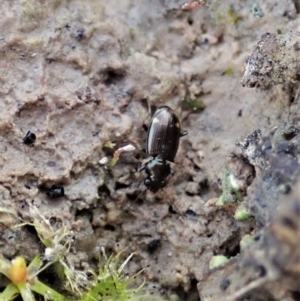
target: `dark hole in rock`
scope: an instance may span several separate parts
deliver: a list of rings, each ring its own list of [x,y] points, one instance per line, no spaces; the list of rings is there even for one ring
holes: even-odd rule
[[[136,201],[137,206],[138,205],[142,205],[144,202],[144,200],[140,198],[139,197]]]
[[[193,210],[189,209],[185,212],[185,216],[188,217],[196,217],[197,215]]]
[[[188,20],[187,20],[189,25],[193,25],[194,21],[192,18],[188,18]]]
[[[139,193],[127,193],[126,196],[130,201],[135,201],[138,197]]]
[[[77,28],[76,32],[73,34],[73,37],[78,41],[82,40],[84,38],[85,30],[84,28]]]
[[[231,282],[228,278],[224,278],[221,282],[220,284],[220,288],[223,292],[224,291],[230,286]]]
[[[142,156],[141,152],[137,152],[134,156],[135,159],[139,161],[143,159],[144,156]],[[143,152],[146,152],[146,150],[144,149],[140,150]]]
[[[228,254],[230,258],[231,257],[235,256],[240,253],[240,246],[238,243],[233,249],[229,250]]]
[[[293,221],[290,217],[282,217],[281,220],[282,225],[294,231],[297,231],[298,229],[297,223]]]
[[[107,186],[107,185],[104,184],[98,187],[98,195],[101,196],[105,195],[110,196],[110,191]]]
[[[115,226],[108,224],[107,223],[104,227],[105,230],[111,231],[115,231],[116,230]]]
[[[60,185],[52,185],[48,191],[47,190],[46,195],[50,198],[56,199],[57,198],[63,197],[65,195],[64,191],[64,187]]]
[[[175,290],[175,292],[178,296],[180,301],[181,300],[198,301],[200,301],[199,292],[198,294],[197,286],[198,282],[197,280],[193,278],[190,283],[190,287],[189,291],[185,291],[182,286],[178,286]]]
[[[56,225],[57,226],[60,222],[61,224],[61,220],[58,218],[54,216],[51,216],[49,219],[49,223],[52,225]]]
[[[110,141],[110,144],[112,145],[105,145],[102,147],[102,151],[103,151],[105,156],[111,157],[113,156],[116,149],[113,145],[115,144],[115,141]]]
[[[154,239],[150,241],[147,246],[147,250],[149,253],[153,253],[154,251],[158,249],[158,248],[161,244],[161,239]]]
[[[28,232],[37,236],[38,238],[37,232],[34,226],[26,225],[25,227]]]
[[[141,205],[145,202],[144,201],[141,197],[140,199],[141,193],[138,191],[137,191],[133,193],[127,193],[126,195],[127,199],[139,205]]]
[[[174,210],[172,205],[170,205],[169,208],[169,210],[168,210],[170,214],[176,214],[178,213]]]
[[[39,275],[39,280],[40,280],[44,283],[50,286],[51,287],[60,287],[61,285],[61,279],[57,276],[57,272],[55,270],[53,266],[49,266],[49,267],[42,271]]]
[[[255,269],[258,273],[259,277],[263,277],[266,276],[267,272],[265,267],[262,265],[257,265],[255,268]]]
[[[290,126],[292,127],[290,127],[283,132],[283,136],[286,140],[290,140],[292,139],[298,134],[299,130],[297,128]]]
[[[224,256],[226,256],[228,258],[233,257],[240,253],[240,246],[238,242],[239,241],[229,241],[225,243],[224,246],[219,247],[222,249],[225,247],[225,251]]]
[[[291,294],[294,300],[297,301],[295,300],[300,300],[300,291],[293,291]]]
[[[50,57],[46,57],[45,60],[47,64],[50,64],[55,61],[55,59]]]
[[[126,74],[125,70],[121,69],[116,69],[109,67],[108,68],[102,71],[101,74],[104,84],[109,85],[115,84],[119,81],[123,79]]]
[[[196,193],[191,193],[187,191],[186,190],[186,195],[189,196],[194,196],[195,194]]]
[[[117,190],[129,187],[129,186],[125,184],[120,182],[116,182],[115,185],[115,190]]]
[[[81,210],[76,210],[75,215],[76,219],[78,216],[80,220],[80,217],[85,216],[86,216],[91,223],[92,219],[92,214],[90,210],[88,209],[85,209]]]
[[[209,189],[208,179],[203,179],[203,180],[200,184],[200,191],[203,193],[207,192]]]

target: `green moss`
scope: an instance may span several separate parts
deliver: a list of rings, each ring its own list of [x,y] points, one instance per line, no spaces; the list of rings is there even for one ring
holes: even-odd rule
[[[242,192],[240,190],[238,186],[234,176],[228,171],[230,170],[225,169],[223,173],[222,182],[222,194],[219,198],[216,204],[216,205],[220,206],[232,204],[241,202],[243,198]]]
[[[229,260],[228,258],[222,255],[217,255],[212,257],[209,263],[209,269],[212,269],[226,265]]]
[[[130,27],[129,30],[129,34],[131,39],[134,40],[136,35],[135,30],[134,28]]]
[[[39,273],[48,267],[53,263],[49,262],[45,266],[39,256],[36,256],[27,268],[27,279],[26,283],[17,283],[9,282],[2,293],[0,293],[0,301],[9,301],[20,295],[24,301],[36,301],[34,292],[44,297],[44,300],[61,301],[109,301],[113,300],[126,301],[130,301],[140,288],[134,289],[129,288],[133,280],[141,271],[138,274],[128,277],[122,271],[134,254],[130,254],[125,261],[119,264],[120,258],[122,252],[118,253],[118,254],[107,259],[103,267],[100,268],[97,274],[94,274],[88,282],[87,288],[76,291],[72,291],[71,298],[69,292],[66,296],[45,284],[41,282],[38,278]],[[0,272],[9,278],[9,271],[13,264],[0,255]]]
[[[27,31],[35,29],[38,25],[43,16],[43,12],[42,7],[39,1],[35,0],[36,1],[23,1],[21,14],[19,19],[20,21],[21,30]]]
[[[108,258],[103,268],[99,268],[99,272],[96,276],[88,292],[83,295],[82,301],[92,301],[97,300],[102,301],[115,300],[126,301],[131,299],[138,289],[127,289],[133,280],[139,273],[133,276],[128,278],[122,273],[124,268],[134,254],[130,254],[127,258],[123,263],[119,265],[120,256],[122,251],[115,256]]]
[[[104,143],[103,148],[113,149],[116,145],[117,144],[110,141],[108,141]]]
[[[182,109],[184,110],[188,110],[194,113],[198,113],[202,112],[205,108],[206,107],[203,101],[199,99],[196,99],[194,100],[188,97],[186,97],[183,102],[182,105]]]
[[[246,221],[251,218],[251,215],[249,211],[245,210],[239,210],[238,212],[238,209],[235,213],[235,219],[238,221]]]
[[[227,11],[227,16],[229,17],[229,21],[234,24],[235,24],[239,21],[241,20],[241,19],[234,10],[233,8],[229,8]]]
[[[220,21],[224,20],[224,15],[223,14],[219,12],[220,13],[217,13],[216,17],[218,21]]]
[[[18,226],[30,225],[34,227],[42,244],[45,246],[45,253],[42,255],[45,261],[41,260],[41,256],[36,256],[27,267],[23,257],[18,257],[18,261],[10,261],[6,259],[0,254],[0,273],[6,277],[7,282],[0,284],[4,289],[0,294],[0,301],[11,301],[18,296],[21,296],[24,301],[36,301],[36,294],[40,296],[38,300],[51,301],[131,301],[141,287],[133,289],[131,287],[133,281],[143,270],[130,277],[125,274],[123,270],[134,255],[132,252],[124,261],[121,260],[122,252],[107,258],[103,248],[103,264],[99,264],[99,268],[97,272],[89,271],[78,271],[67,258],[73,241],[73,234],[65,227],[51,225],[47,219],[41,214],[35,206],[30,205],[30,214],[33,219],[32,223],[24,223]],[[51,269],[54,278],[60,279],[61,284],[58,288],[47,285],[40,281],[39,276],[41,272],[47,270],[50,266],[55,267]],[[22,279],[21,283],[14,280],[19,279],[18,275],[25,275]],[[23,265],[16,265],[15,262],[23,262]],[[11,275],[17,275],[16,277],[11,277]]]
[[[240,242],[240,247],[242,250],[246,248],[255,242],[254,241],[254,240],[252,236],[248,234],[247,234],[243,236]]]
[[[234,71],[233,73],[233,68],[230,67],[228,68],[224,71],[224,75],[233,75]]]

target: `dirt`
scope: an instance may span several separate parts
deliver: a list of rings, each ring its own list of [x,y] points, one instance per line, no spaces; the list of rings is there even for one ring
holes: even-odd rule
[[[299,65],[298,58],[298,32],[299,5],[298,1],[211,1],[190,11],[179,9],[186,2],[177,0],[129,1],[47,1],[1,1],[0,36],[0,206],[15,211],[19,218],[0,224],[1,253],[9,259],[22,254],[29,261],[36,255],[44,252],[36,233],[28,226],[15,229],[12,225],[25,221],[32,221],[29,208],[33,206],[54,224],[65,225],[75,235],[70,255],[78,271],[93,268],[93,259],[98,258],[102,245],[109,254],[128,246],[126,253],[137,251],[127,268],[131,274],[145,267],[146,287],[150,293],[185,300],[218,300],[226,294],[232,300],[296,300],[300,290],[292,282],[292,275],[299,277],[299,271],[289,267],[299,264],[297,254],[289,262],[289,266],[283,269],[295,247],[295,240],[281,239],[285,228],[293,228],[291,238],[299,238],[297,211],[288,207],[279,211],[280,204],[298,204],[299,192],[294,188],[299,179],[298,96]],[[173,168],[175,172],[164,188],[155,194],[147,191],[143,183],[146,174],[137,171],[147,156],[144,152],[146,133],[142,126],[149,118],[149,113],[161,105],[167,105],[175,111],[188,135],[182,138]],[[224,170],[229,171],[238,187],[226,198],[230,206],[216,206],[213,200],[224,194]],[[112,171],[98,162],[105,157],[111,159],[115,150],[127,144],[133,144],[137,150],[122,154]],[[224,255],[232,259],[225,267],[209,272],[209,262],[213,255]],[[240,240],[247,234],[263,237],[248,250],[240,250]],[[236,221],[233,209],[237,206],[248,209],[253,218],[246,221]],[[24,144],[23,139],[29,130],[37,136],[33,144]],[[53,185],[64,188],[64,195],[53,199]],[[292,215],[292,221],[283,227],[281,217]],[[283,244],[288,246],[280,257],[276,251]],[[278,281],[283,274],[287,282]]]

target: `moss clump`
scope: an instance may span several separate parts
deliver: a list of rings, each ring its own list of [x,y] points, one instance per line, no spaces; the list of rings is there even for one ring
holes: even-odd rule
[[[30,215],[34,220],[29,223],[24,223],[17,226],[30,225],[34,227],[40,240],[45,248],[42,261],[41,256],[36,256],[27,266],[25,260],[22,256],[18,256],[10,262],[0,254],[0,274],[4,275],[4,282],[0,279],[0,286],[5,288],[0,294],[0,301],[11,301],[20,295],[24,301],[36,301],[36,295],[40,296],[38,300],[57,301],[130,301],[139,289],[133,289],[129,288],[133,280],[140,272],[130,277],[127,276],[123,271],[126,265],[134,255],[134,253],[130,254],[122,263],[120,259],[123,251],[107,258],[103,249],[104,264],[100,266],[98,272],[88,271],[80,271],[75,268],[68,259],[68,255],[73,241],[73,236],[71,231],[65,226],[56,227],[50,224],[49,220],[42,215],[35,206],[30,205]],[[49,268],[53,266],[54,276],[59,279],[61,284],[59,288],[49,286],[40,281],[39,276],[41,272]]]
[[[182,109],[184,110],[188,110],[192,112],[193,113],[199,113],[201,112],[205,109],[206,105],[204,103],[201,99],[192,99],[188,97],[186,97],[183,102],[182,105]]]
[[[33,260],[26,268],[25,258],[19,256],[10,262],[0,255],[0,273],[6,276],[8,280],[4,290],[0,295],[0,301],[10,301],[21,295],[24,301],[36,301],[35,293],[43,297],[45,301],[106,301],[118,300],[121,301],[130,301],[139,289],[130,289],[129,287],[133,280],[141,271],[134,276],[128,277],[122,271],[134,254],[130,254],[124,262],[119,264],[120,258],[122,251],[116,255],[108,258],[104,266],[99,269],[98,273],[93,274],[85,290],[75,291],[70,294],[65,295],[58,291],[41,282],[38,278],[39,273],[54,263],[53,261],[43,266],[43,262],[38,255]]]
[[[219,198],[216,205],[220,206],[227,205],[236,204],[242,201],[243,197],[243,194],[240,187],[239,183],[233,174],[231,174],[229,170],[225,169],[223,173],[222,184],[222,194]]]
[[[250,212],[248,210],[242,209],[244,210],[237,210],[235,213],[235,219],[238,221],[245,221],[249,220],[252,216]]]

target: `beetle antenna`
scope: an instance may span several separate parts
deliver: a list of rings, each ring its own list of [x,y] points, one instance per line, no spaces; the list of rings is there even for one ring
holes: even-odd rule
[[[182,137],[188,134],[188,131],[184,130],[183,129],[180,133],[180,137]]]

